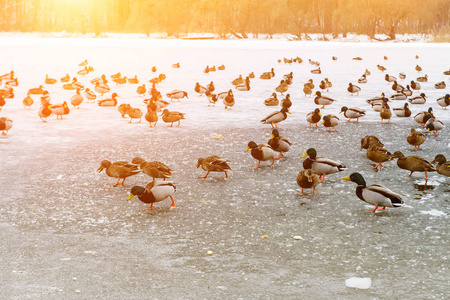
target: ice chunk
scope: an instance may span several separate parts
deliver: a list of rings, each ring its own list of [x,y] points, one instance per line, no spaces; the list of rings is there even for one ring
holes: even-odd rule
[[[367,289],[371,287],[371,278],[365,277],[367,278],[363,278],[353,277],[346,280],[345,283],[347,287],[362,289]]]
[[[62,174],[61,174],[57,176],[57,180],[61,180],[63,176]]]
[[[421,211],[422,214],[428,214],[434,216],[446,216],[446,213],[445,212],[434,209],[432,209],[428,211]]]

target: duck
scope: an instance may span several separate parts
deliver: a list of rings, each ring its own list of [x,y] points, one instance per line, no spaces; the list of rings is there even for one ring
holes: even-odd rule
[[[366,153],[366,157],[370,160],[378,164],[372,168],[378,171],[378,167],[381,171],[382,166],[383,167],[382,163],[389,161],[393,159],[392,154],[383,146],[380,147],[378,143],[372,141],[370,143]]]
[[[369,186],[366,185],[366,182],[363,177],[360,173],[355,172],[349,176],[341,178],[346,181],[350,181],[354,182],[358,185],[356,189],[356,194],[358,198],[369,204],[376,206],[373,210],[364,211],[374,213],[378,210],[383,210],[387,207],[398,208],[396,207],[401,207],[404,203],[402,199],[402,195],[392,191],[386,187],[378,184],[374,184]],[[378,208],[381,206],[383,208]]]
[[[303,91],[305,95],[306,98],[308,94],[310,98],[312,94],[312,89],[308,86],[310,85],[304,85]]]
[[[137,94],[141,96],[141,95],[144,96],[147,90],[145,86],[145,84],[141,84],[143,85],[138,86],[136,90]]]
[[[234,96],[232,90],[230,89],[227,94],[223,99],[223,102],[225,106],[225,109],[230,109],[231,111],[231,107],[234,106],[235,102]]]
[[[413,92],[411,91],[413,90],[411,90],[409,85],[406,85],[406,88],[402,90],[402,93],[407,96],[411,96]]]
[[[265,72],[260,75],[260,79],[270,79],[275,76],[274,69],[275,68],[271,68],[271,71],[269,72]]]
[[[310,89],[314,89],[315,86],[313,82],[313,79],[309,79],[307,83],[304,84],[304,86],[309,86]]]
[[[127,201],[131,200],[134,196],[138,196],[139,200],[144,203],[150,203],[150,206],[144,209],[154,209],[154,203],[162,201],[170,197],[172,201],[171,207],[176,207],[173,195],[176,191],[176,188],[173,182],[167,181],[153,181],[148,183],[145,187],[139,186],[133,186],[127,199]]]
[[[444,75],[450,75],[450,69],[448,70],[443,72]]]
[[[311,169],[315,171],[321,178],[319,182],[323,182],[326,175],[335,174],[333,173],[341,172],[347,169],[345,165],[339,162],[323,157],[317,157],[317,151],[313,148],[309,148],[304,155],[301,156],[302,159],[308,156],[303,162],[303,169]]]
[[[377,69],[383,72],[387,70],[384,66],[380,65],[377,65]]]
[[[442,129],[444,128],[444,126],[443,122],[434,118],[430,118],[425,124],[425,128],[427,128],[427,132],[433,131],[433,135],[437,135],[437,132]]]
[[[321,74],[321,70],[319,66],[317,69],[314,69],[310,71],[312,74]]]
[[[95,84],[94,91],[102,95],[103,97],[103,94],[110,92],[110,89],[108,85],[106,84],[101,84],[100,82],[96,82]]]
[[[260,122],[264,124],[271,124],[272,128],[278,128],[278,123],[286,119],[287,117],[287,113],[291,114],[290,113],[287,108],[283,107],[282,107],[280,111],[277,111],[273,112],[263,119]]]
[[[393,108],[393,110],[394,114],[398,117],[410,117],[411,115],[411,109],[410,111],[408,103],[405,103],[403,107]]]
[[[123,185],[126,178],[137,174],[141,172],[136,164],[131,164],[125,161],[119,161],[112,163],[107,160],[102,160],[100,167],[96,170],[100,173],[105,169],[106,174],[110,177],[118,178],[117,182],[111,186],[116,187],[119,183],[120,179],[124,180],[119,184]]]
[[[79,66],[87,66],[88,65],[88,61],[86,60],[85,60],[78,65]]]
[[[414,155],[406,157],[404,155],[401,151],[395,151],[393,155],[393,158],[397,158],[397,165],[399,168],[404,169],[410,171],[409,178],[413,173],[414,172],[425,172],[425,179],[426,181],[428,177],[427,175],[427,171],[429,172],[436,171],[432,164],[428,161],[421,157]]]
[[[50,103],[51,99],[50,93],[49,92],[45,90],[40,98],[42,104],[43,103]]]
[[[96,97],[97,97],[95,93],[88,88],[87,87],[84,94],[86,98],[88,103],[89,103],[90,99],[91,100],[95,102]]]
[[[338,124],[339,126],[339,119],[337,116],[330,114],[323,116],[322,124],[323,122],[324,127],[328,128],[329,131],[333,130]]]
[[[321,109],[317,108],[313,111],[308,113],[306,117],[307,122],[309,122],[309,128],[313,127],[312,126],[312,124],[316,124],[316,127],[319,127],[317,123],[320,122],[321,118],[322,114],[321,116],[320,110]]]
[[[388,120],[387,124],[388,123],[390,123],[390,119],[392,116],[392,111],[390,109],[389,104],[388,106],[387,101],[384,101],[382,104],[381,110],[380,113],[381,123],[382,125],[384,120]]]
[[[329,105],[336,101],[336,100],[333,99],[329,97],[323,96],[322,95],[320,91],[315,91],[317,92],[313,95],[315,96],[314,103],[317,105],[322,105],[321,109],[325,108],[326,105]]]
[[[172,68],[180,68],[180,63],[179,62],[174,64],[173,63]]]
[[[31,106],[34,102],[34,101],[30,95],[30,93],[27,93],[27,96],[23,99],[22,103],[23,101],[24,108],[31,108]],[[1,103],[0,105],[1,107]]]
[[[32,88],[28,90],[28,93],[34,95],[41,95],[43,94],[45,90],[43,86],[41,85],[37,88]]]
[[[373,107],[375,105],[381,105],[381,104],[383,101],[383,99],[388,99],[385,97],[385,93],[382,93],[380,97],[375,97],[367,100],[365,101]]]
[[[384,56],[384,60],[388,60],[388,57],[386,56]]]
[[[49,76],[50,75],[46,74],[45,84],[54,84],[58,81],[57,80],[53,78],[49,78]]]
[[[76,92],[76,94],[71,97],[70,102],[72,105],[78,109],[79,109],[79,105],[84,101],[84,97],[80,94],[80,89],[77,89]]]
[[[362,58],[358,56],[359,57],[355,57],[351,59],[353,60],[359,61],[364,60]]]
[[[129,79],[125,76],[123,77],[114,79],[112,80],[116,83],[116,87],[118,85],[122,85],[127,83],[127,79]]]
[[[428,77],[426,73],[425,76],[417,77],[416,81],[417,80],[419,82],[426,82],[428,81]]]
[[[202,95],[207,91],[207,88],[206,88],[202,86],[197,82],[196,83],[194,90],[197,93],[201,96]]]
[[[139,82],[138,77],[137,79],[137,75],[133,76],[135,77],[129,78],[127,79],[129,84],[138,84]]]
[[[63,115],[65,115],[69,114],[70,110],[68,106],[66,101],[65,101],[61,104],[55,104],[50,106],[51,111],[52,109],[52,114],[56,114],[57,115],[57,119],[63,119]]]
[[[60,81],[65,83],[70,81],[70,77],[69,74],[66,74],[64,77],[60,78]]]
[[[154,127],[155,127],[157,122],[158,122],[158,117],[157,113],[158,107],[154,101],[152,99],[147,106],[147,113],[145,114],[145,118],[147,122],[149,122],[150,127]],[[153,126],[152,125],[153,123]]]
[[[117,105],[118,103],[116,97],[120,97],[116,94],[118,93],[113,93],[111,96],[111,98],[100,100],[97,102],[98,106],[109,107],[113,107]]]
[[[215,89],[215,87],[213,81],[211,81],[206,87],[208,91],[212,93]]]
[[[422,68],[418,65],[416,65],[415,69],[417,72],[421,72],[422,70]]]
[[[165,164],[161,162],[157,161],[147,161],[140,157],[136,157],[132,160],[132,164],[138,165],[142,173],[143,173],[151,177],[152,177],[153,181],[155,181],[155,179],[161,179],[166,180],[164,179],[172,178],[172,173],[171,173],[173,170]]]
[[[285,98],[282,100],[281,101],[281,107],[284,107],[288,109],[292,106],[292,102],[290,98],[290,94],[287,94]]]
[[[132,108],[130,104],[124,103],[125,104],[121,104],[118,106],[118,110],[121,114],[122,118],[125,118],[125,116],[128,112],[128,110]]]
[[[366,149],[367,150],[372,142],[376,147],[384,147],[384,144],[380,141],[378,137],[372,135],[368,135],[364,137],[360,140],[361,146],[360,150]]]
[[[84,69],[78,71],[77,74],[80,75],[84,76],[90,73],[89,72],[87,65],[86,67],[85,65]]]
[[[410,82],[410,87],[414,90],[419,90],[421,89],[421,85],[417,82],[413,81]]]
[[[0,81],[3,80],[9,79],[13,79],[15,76],[15,74],[13,70],[12,70],[8,73],[4,74],[0,76]]]
[[[225,70],[225,66],[223,64],[219,66],[218,65],[218,70]]]
[[[309,59],[309,62],[311,65],[320,66],[320,62]]]
[[[446,110],[447,108],[450,104],[450,94],[447,94],[443,97],[441,97],[436,100],[439,105],[441,106],[443,110]]]
[[[278,129],[274,128],[272,132],[271,136],[268,142],[268,145],[271,146],[274,151],[279,152],[279,155],[274,159],[280,159],[278,158],[284,157],[283,152],[287,152],[289,151],[292,144],[288,141],[286,137],[280,135]]]
[[[407,137],[406,139],[409,144],[414,146],[414,151],[416,151],[419,149],[420,145],[424,143],[426,139],[426,137],[422,132],[418,131],[415,128],[411,128],[411,132],[410,133]]]
[[[233,80],[232,83],[232,84],[236,86],[237,85],[239,85],[244,83],[244,78],[243,80],[242,75],[239,75],[239,77]]]
[[[96,82],[99,82],[101,84],[107,84],[108,82],[108,81],[105,74],[102,74],[101,77],[97,77],[90,80],[90,83],[94,85],[95,85]]]
[[[205,158],[198,158],[196,168],[202,167],[203,170],[208,172],[203,176],[199,176],[198,178],[207,178],[208,174],[211,172],[224,172],[225,174],[224,178],[228,177],[227,171],[232,171],[231,167],[228,164],[229,161],[223,159],[218,156],[212,155],[214,156],[209,156]]]
[[[250,150],[251,148],[251,153],[252,157],[258,160],[258,164],[254,167],[260,167],[260,163],[261,161],[265,161],[272,160],[272,162],[269,166],[273,166],[275,162],[275,152],[269,145],[265,144],[261,144],[257,145],[254,141],[250,141],[245,151],[246,152]]]
[[[264,100],[264,104],[267,106],[278,106],[279,104],[279,98],[278,100],[277,95],[274,91],[271,96],[271,97],[267,98],[269,99]]]
[[[432,107],[428,107],[430,108],[426,111],[423,111],[418,113],[414,116],[414,120],[419,124],[425,127],[425,123],[431,118],[434,118],[433,110]]]
[[[286,80],[281,80],[279,85],[275,88],[275,91],[280,93],[282,94],[288,90],[289,86],[285,81]]]
[[[304,193],[303,189],[308,189],[313,188],[312,195],[316,194],[315,193],[315,191],[316,185],[320,182],[320,178],[314,170],[310,169],[305,169],[307,170],[303,170],[298,173],[296,179],[297,183],[301,188],[301,192],[302,196]]]
[[[174,90],[166,94],[167,97],[171,99],[171,100],[176,99],[179,101],[181,100],[179,99],[185,98],[189,99],[188,97],[188,93],[186,91],[178,90]]]
[[[242,91],[249,91],[250,89],[250,81],[248,77],[247,76],[243,84],[237,85],[235,87],[237,90]]]
[[[156,66],[153,66],[151,69],[151,70],[154,74],[157,70]]]
[[[78,81],[76,77],[75,76],[72,80],[72,88],[65,88],[66,89],[70,90],[73,89],[73,90],[80,89],[84,89],[84,86]],[[64,88],[64,86],[62,87]]]
[[[371,75],[371,72],[367,69],[366,68],[364,74],[367,76]]]
[[[364,74],[358,79],[358,83],[361,83],[359,84],[363,83],[367,83],[367,78],[365,74]]]
[[[110,76],[112,79],[115,79],[123,77],[122,76],[121,72],[117,72],[119,73],[116,73]]]
[[[406,93],[405,95],[404,91],[400,91],[402,92],[394,94],[390,97],[390,99],[395,100],[406,100],[407,98]]]
[[[143,112],[138,108],[134,108],[130,107],[127,111],[128,116],[130,117],[130,121],[127,123],[131,123],[133,119],[139,119],[138,123],[141,123],[141,119],[143,115]]]
[[[5,117],[0,117],[0,131],[2,131],[2,134],[0,135],[6,136],[8,132],[13,126],[13,120],[10,119]]]
[[[446,85],[444,81],[442,81],[440,82],[435,84],[435,89],[445,89],[446,87]]]
[[[208,100],[208,107],[212,105],[215,106],[215,105],[218,100],[219,99],[217,94],[214,94],[208,91],[204,94],[207,96]]]
[[[397,83],[397,81],[394,81],[392,87],[391,86],[392,90],[394,90],[396,92],[401,92],[406,89],[405,88],[405,87]]]
[[[207,65],[203,71],[203,73],[209,73],[210,71],[209,65]]]
[[[41,105],[39,111],[38,110],[38,115],[43,122],[47,122],[47,118],[52,114],[52,109],[50,108],[51,104],[46,102]]]
[[[250,72],[252,73],[249,73],[248,77],[251,78],[255,78],[255,76],[254,72]]]
[[[288,85],[292,84],[293,76],[293,72],[290,72],[290,73],[283,75],[283,79],[285,80]]]
[[[360,108],[356,107],[351,107],[349,108],[345,106],[344,106],[340,109],[342,110],[338,113],[342,113],[343,112],[345,117],[349,119],[346,121],[350,122],[351,120],[356,118],[356,122],[358,122],[361,117],[365,116],[366,112],[366,111]]]
[[[425,104],[426,102],[427,95],[426,97],[425,93],[422,93],[418,96],[412,97],[407,100],[412,104]]]
[[[332,60],[335,61],[339,60],[338,59],[336,56],[332,56]]]
[[[389,82],[388,83],[392,82],[396,82],[397,80],[398,79],[394,76],[387,74],[385,74],[385,81]]]
[[[431,163],[433,164],[437,163],[436,170],[439,174],[449,177],[450,177],[450,161],[447,161],[446,157],[442,154],[437,154],[434,159]]]
[[[19,85],[18,80],[19,79],[16,78],[12,79],[5,79],[4,83],[5,87],[17,87]]]
[[[185,119],[184,115],[186,114],[176,111],[169,111],[168,109],[164,109],[162,115],[162,120],[166,123],[170,123],[172,124],[168,127],[173,127],[173,123],[176,122],[178,122],[177,128],[180,124],[180,120]]]
[[[322,80],[319,85],[319,87],[322,91],[323,93],[327,88],[327,86],[324,80]]]
[[[406,78],[406,74],[402,72],[400,72],[399,75],[398,75],[401,80],[404,80]]]

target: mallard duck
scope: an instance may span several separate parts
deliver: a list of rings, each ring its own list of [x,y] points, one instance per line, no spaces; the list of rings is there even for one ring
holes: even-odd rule
[[[388,60],[388,57],[386,56],[382,57],[385,59],[383,60]]]
[[[79,66],[87,66],[88,65],[88,61],[86,60],[85,60],[78,65]]]
[[[81,82],[78,81],[76,77],[75,76],[72,80],[72,84],[71,82],[72,87],[71,89],[69,88],[65,88],[66,89],[70,90],[72,89],[76,90],[77,89],[84,89],[83,83],[82,85]],[[63,87],[64,88],[64,85]]]
[[[31,108],[31,106],[34,102],[34,101],[28,92],[27,95],[23,100],[22,103],[23,101],[24,108]],[[1,107],[1,103],[0,105]]]
[[[67,73],[64,77],[60,78],[60,81],[63,82],[69,82],[70,81],[70,77]]]
[[[328,89],[332,87],[332,83],[330,82],[328,78],[325,78],[324,80],[327,86],[327,92],[330,90]]]
[[[411,96],[413,92],[411,91],[413,90],[411,90],[409,85],[406,85],[406,88],[402,90],[402,93],[407,96]]]
[[[108,81],[105,74],[102,74],[101,77],[97,77],[90,80],[90,83],[94,85],[95,85],[96,82],[99,82],[101,84],[107,84],[108,82]]]
[[[5,87],[17,87],[19,85],[18,80],[19,79],[16,78],[12,79],[6,79],[4,82]]]
[[[219,99],[217,94],[213,94],[208,91],[206,92],[208,93],[204,93],[207,95],[208,101],[208,106],[212,105],[211,104],[215,106],[215,104],[218,100]]]
[[[153,66],[151,69],[151,70],[154,74],[157,70],[156,66]]]
[[[51,99],[50,93],[48,91],[44,91],[41,97],[40,96],[41,103],[50,103]]]
[[[443,72],[444,75],[450,75],[450,69],[448,70]]]
[[[425,142],[426,138],[426,137],[422,132],[418,131],[414,128],[411,128],[411,132],[410,133],[407,137],[407,139],[406,139],[409,144],[414,146],[414,149],[415,151],[419,149],[420,145]]]
[[[149,183],[144,187],[140,186],[136,186],[132,187],[129,195],[127,201],[131,200],[134,196],[138,196],[139,200],[144,203],[150,203],[150,206],[145,209],[153,209],[153,204],[156,202],[160,202],[170,197],[172,201],[171,207],[176,207],[174,200],[173,195],[176,191],[176,187],[174,186],[173,182],[167,181],[153,181]]]
[[[339,119],[337,116],[331,114],[323,116],[322,124],[323,122],[324,127],[328,128],[329,131],[333,130],[339,123]]]
[[[364,74],[367,76],[371,75],[371,72],[367,69],[366,68]]]
[[[446,107],[450,105],[450,94],[447,94],[443,97],[441,97],[437,99],[437,103],[445,110],[448,108]]]
[[[102,95],[103,97],[103,94],[110,92],[110,89],[108,85],[106,84],[101,84],[100,82],[96,82],[95,84],[94,91]]]
[[[279,98],[278,100],[277,95],[274,91],[271,96],[271,97],[267,98],[269,99],[264,100],[264,104],[267,106],[278,106],[279,104]]]
[[[394,114],[398,117],[410,117],[411,115],[411,109],[410,111],[408,103],[405,103],[403,107],[395,108],[393,108],[393,110]]]
[[[252,73],[249,73],[248,77],[251,78],[255,78],[255,76],[254,72],[250,72]]]
[[[385,81],[389,82],[388,83],[392,82],[396,82],[397,78],[394,76],[387,74],[385,76]]]
[[[380,65],[377,65],[377,69],[383,72],[387,70],[384,66]]]
[[[436,171],[440,174],[445,176],[450,177],[450,161],[447,161],[444,155],[442,154],[437,154],[431,164],[438,163],[436,167]]]
[[[65,115],[69,114],[70,110],[68,106],[66,101],[65,101],[61,104],[55,104],[50,106],[51,111],[52,109],[52,114],[56,114],[57,115],[57,119],[63,119],[63,115]]]
[[[435,84],[435,88],[438,89],[445,89],[446,87],[446,85],[444,81],[442,81],[440,82]]]
[[[387,101],[383,101],[380,113],[381,123],[382,125],[384,120],[388,120],[387,124],[388,123],[390,123],[390,119],[392,115],[392,111],[390,109],[389,104],[388,106]]]
[[[414,90],[419,90],[421,89],[421,85],[417,82],[411,81],[410,83],[410,87]]]
[[[319,127],[317,123],[321,120],[321,116],[320,110],[321,109],[317,108],[313,111],[308,113],[306,117],[307,122],[309,122],[310,123],[309,128],[313,127],[312,126],[312,124],[316,124],[316,127]]]
[[[402,199],[402,195],[398,194],[387,188],[381,185],[375,184],[367,186],[365,181],[361,174],[357,173],[353,173],[349,176],[341,178],[346,181],[350,181],[354,182],[358,185],[356,189],[356,195],[362,200],[367,203],[375,206],[374,210],[364,212],[371,212],[373,213],[380,209],[383,210],[387,207],[393,207],[391,208],[401,207],[404,203]],[[379,208],[380,205],[383,208]]]
[[[402,73],[398,73],[400,74],[398,75],[401,80],[404,80],[406,77],[405,73],[401,72]]]
[[[176,99],[179,101],[183,98],[186,97],[188,100],[188,93],[185,91],[178,90],[174,90],[166,94],[167,97],[171,99],[171,100]]]
[[[209,68],[210,73],[211,72],[215,72],[216,70],[216,68],[214,64],[213,66]]]
[[[208,91],[212,93],[215,89],[215,87],[213,81],[211,81],[206,87]]]
[[[118,105],[118,110],[121,114],[122,118],[125,118],[125,116],[128,112],[128,110],[132,108],[130,104],[125,103]]]
[[[133,76],[135,77],[129,78],[128,79],[128,83],[131,84],[138,84],[139,82],[138,77],[137,79],[137,75]]]
[[[418,65],[416,65],[415,70],[419,72],[423,71],[422,70],[422,68]]]
[[[427,128],[427,131],[433,131],[433,135],[437,135],[437,132],[442,129],[444,128],[444,126],[443,122],[434,118],[430,118],[425,124],[425,128]]]
[[[274,69],[275,68],[271,68],[271,71],[269,72],[265,72],[260,75],[260,79],[270,79],[275,76]]]
[[[2,80],[9,79],[13,79],[15,76],[15,74],[13,70],[12,70],[8,73],[4,74],[0,76],[0,81]]]
[[[320,62],[309,59],[309,63],[312,65],[316,66],[320,66]]]
[[[324,157],[317,157],[317,151],[313,148],[309,148],[304,155],[301,156],[301,158],[308,156],[303,162],[303,169],[310,169],[314,170],[317,174],[322,177],[319,182],[323,182],[326,175],[328,175],[343,171],[347,169],[345,165],[343,164]]]
[[[304,86],[309,86],[310,89],[314,89],[315,86],[313,82],[313,79],[309,79],[307,83],[304,84]]]
[[[434,118],[433,110],[432,107],[428,107],[430,108],[426,111],[423,111],[418,113],[414,116],[414,120],[419,124],[425,127],[425,123],[431,118]]]
[[[111,96],[111,98],[107,99],[99,100],[97,104],[99,105],[97,106],[105,106],[112,107],[116,106],[118,102],[117,101],[116,97],[120,97],[115,93],[114,92]]]
[[[162,120],[166,123],[170,123],[172,124],[168,127],[172,127],[174,122],[178,122],[177,128],[180,124],[180,122],[182,119],[186,119],[184,117],[184,113],[173,111],[169,112],[169,110],[168,109],[164,109],[162,115]]]
[[[122,85],[127,83],[127,79],[129,79],[125,76],[123,77],[122,77],[114,79],[112,80],[116,83],[116,87],[118,85]]]
[[[322,96],[321,92],[319,91],[315,91],[317,92],[313,95],[316,96],[313,102],[317,105],[322,105],[321,109],[325,108],[326,105],[329,105],[336,101],[337,100],[335,100],[331,98],[326,96]]]
[[[417,77],[416,81],[417,80],[419,82],[426,82],[428,81],[428,77],[426,74],[425,76]]]
[[[203,73],[209,73],[210,71],[209,65],[208,65],[204,68]]]
[[[89,71],[86,65],[84,69],[78,71],[77,74],[80,75],[84,76],[88,74],[89,74]]]
[[[252,157],[258,160],[258,164],[254,167],[260,167],[260,162],[263,161],[272,160],[272,162],[269,166],[273,166],[275,162],[275,152],[270,146],[265,144],[261,144],[257,145],[254,141],[250,141],[247,148],[245,152],[249,151],[251,148],[251,153]]]
[[[143,112],[138,108],[134,108],[130,107],[127,111],[128,116],[130,117],[130,121],[127,123],[131,123],[133,119],[139,119],[138,123],[141,123],[141,119],[143,115]]]
[[[206,158],[199,158],[197,162],[196,168],[198,168],[201,166],[203,170],[207,171],[207,173],[203,176],[199,176],[199,178],[207,178],[209,172],[224,172],[225,174],[225,178],[228,178],[227,171],[232,171],[231,167],[228,165],[227,160],[223,159],[218,156],[210,156]]]
[[[364,74],[358,79],[358,83],[361,83],[359,84],[363,83],[367,83],[367,78],[365,74]]]
[[[288,152],[290,149],[291,143],[284,136],[280,136],[279,132],[276,128],[272,130],[272,134],[268,142],[269,146],[271,146],[273,150],[280,153],[275,159],[280,159],[278,158],[284,157],[283,152]]]
[[[368,149],[371,143],[378,147],[384,147],[383,143],[375,136],[371,135],[370,135],[363,137],[361,140],[361,151],[364,149]]]
[[[293,72],[290,72],[290,73],[283,75],[283,79],[290,85],[292,83],[293,77]]]
[[[317,69],[314,69],[310,71],[312,74],[321,74],[321,70],[319,66]]]
[[[84,96],[85,94],[85,98],[86,97],[88,104],[90,100],[94,101],[95,102],[96,97],[97,97],[95,93],[88,88],[86,88]]]
[[[228,107],[231,111],[231,107],[234,106],[235,102],[234,96],[232,90],[230,89],[227,94],[223,99],[223,102],[225,106],[225,109],[228,109]]]
[[[287,117],[287,113],[290,113],[287,108],[283,107],[282,107],[280,111],[276,111],[270,114],[265,118],[260,121],[261,123],[266,124],[271,124],[272,128],[278,128],[278,123],[286,119]]]
[[[290,98],[290,94],[287,94],[284,99],[281,100],[281,107],[284,107],[288,109],[292,106],[292,102]]]
[[[47,118],[52,114],[52,111],[50,107],[52,105],[49,103],[43,103],[40,108],[38,112],[39,117],[40,117],[43,122],[47,122]]]
[[[373,107],[375,105],[380,105],[380,109],[378,111],[381,111],[381,104],[383,103],[383,99],[387,99],[384,93],[382,93],[380,97],[375,97],[367,100],[365,101]],[[374,110],[376,111],[378,110]]]
[[[156,178],[161,178],[164,180],[172,177],[171,171],[173,170],[163,163],[158,161],[147,161],[140,157],[136,157],[132,160],[132,164],[139,165],[141,172],[153,178],[153,182]]]
[[[0,117],[0,131],[2,131],[2,134],[0,135],[6,136],[8,132],[13,126],[13,121],[11,119],[4,117]]]
[[[367,148],[366,156],[367,158],[372,161],[378,163],[378,164],[373,167],[373,169],[378,170],[378,168],[382,169],[382,163],[389,161],[393,159],[392,155],[386,148],[382,147],[380,147],[378,143],[371,141],[373,142],[370,142],[368,150]]]
[[[54,84],[58,81],[57,80],[53,78],[49,78],[48,74],[46,75],[45,84]]]
[[[120,184],[123,185],[126,178],[130,176],[135,175],[141,172],[138,168],[138,166],[133,164],[131,164],[125,161],[120,161],[112,163],[111,162],[107,160],[102,160],[101,165],[97,170],[99,173],[106,169],[106,174],[110,177],[118,178],[117,182],[113,185],[114,187],[118,185],[119,185],[120,178],[121,179],[123,179],[121,183]]]
[[[78,109],[79,109],[79,105],[84,101],[84,97],[80,94],[80,89],[77,89],[76,92],[76,94],[71,97],[70,102],[72,105]]]
[[[410,171],[409,177],[411,176],[413,172],[425,172],[425,180],[427,180],[427,170],[428,172],[432,171],[436,171],[432,164],[423,158],[415,155],[410,156],[406,157],[404,155],[401,151],[395,151],[393,155],[393,158],[397,158],[397,166],[402,169],[404,169]]]
[[[364,115],[366,114],[365,110],[361,109],[362,108],[352,107],[348,108],[345,106],[344,106],[340,109],[342,110],[338,113],[342,113],[343,112],[345,117],[348,118],[347,122],[348,122],[352,121],[350,120],[356,118],[356,122],[358,122],[360,117],[366,116]]]
[[[311,169],[305,169],[307,170],[303,170],[298,173],[296,178],[297,184],[302,188],[301,192],[302,196],[304,194],[303,189],[308,188],[313,188],[313,190],[312,194],[314,195],[315,193],[315,189],[316,185],[320,182],[320,178],[319,177],[315,171]]]
[[[236,86],[237,85],[239,85],[244,83],[244,78],[243,80],[242,75],[239,75],[239,77],[233,80],[232,83],[232,84]]]
[[[335,61],[339,60],[338,59],[336,56],[332,56],[332,60]]]
[[[178,62],[179,63],[172,64],[172,68],[180,68],[180,63]]]
[[[391,86],[392,90],[393,90],[397,92],[401,92],[406,89],[405,88],[405,87],[400,84],[397,83],[397,81],[394,81],[392,87]]]
[[[311,98],[312,93],[312,89],[308,86],[310,85],[304,85],[303,91],[305,95],[305,98],[308,94]]]
[[[419,96],[411,97],[407,100],[412,104],[425,104],[426,102],[426,100],[427,96],[423,93],[422,92]]]
[[[225,66],[223,64],[219,66],[218,65],[218,70],[225,70]]]
[[[28,93],[34,95],[41,95],[43,94],[45,90],[43,86],[41,85],[37,88],[32,88],[28,90]]]
[[[319,85],[319,87],[322,91],[323,93],[327,88],[326,84],[324,80],[322,80]]]
[[[240,91],[249,91],[250,89],[250,81],[248,77],[247,76],[243,84],[236,85],[235,88]]]
[[[358,56],[359,57],[355,57],[351,59],[353,60],[359,61],[364,60],[362,58]]]
[[[150,127],[152,127],[152,122],[153,124],[154,122],[153,127],[156,126],[157,120],[158,122],[158,117],[157,113],[158,107],[152,99],[147,106],[147,112],[145,116],[146,121],[149,122]]]
[[[144,96],[147,90],[145,86],[145,84],[138,86],[136,90],[137,94],[140,95]]]

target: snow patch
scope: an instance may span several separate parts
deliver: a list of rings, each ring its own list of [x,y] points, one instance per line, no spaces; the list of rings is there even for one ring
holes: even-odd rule
[[[354,277],[347,279],[345,282],[346,286],[348,287],[360,289],[368,289],[370,288],[372,283],[371,278],[365,277],[367,278],[363,278]]]
[[[446,216],[447,215],[446,213],[435,209],[432,209],[428,211],[421,211],[422,214],[428,214],[434,216],[438,216],[438,217],[442,216]]]

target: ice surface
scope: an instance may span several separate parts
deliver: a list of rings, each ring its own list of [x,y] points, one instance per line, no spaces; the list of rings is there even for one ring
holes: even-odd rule
[[[371,287],[372,283],[372,282],[371,278],[369,278],[365,277],[365,278],[352,277],[348,279],[346,279],[345,283],[347,287],[355,288],[360,289],[368,289]]]

